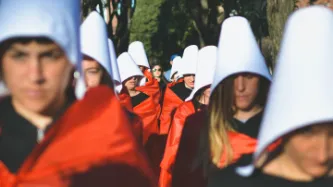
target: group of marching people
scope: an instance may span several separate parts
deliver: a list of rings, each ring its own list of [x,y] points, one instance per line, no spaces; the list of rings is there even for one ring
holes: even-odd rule
[[[218,46],[207,46],[200,49],[194,45],[186,47],[182,56],[174,57],[170,77],[172,81],[164,85],[154,76],[142,42],[136,41],[130,44],[127,51],[117,56],[112,42],[108,37],[106,24],[98,12],[93,12],[80,24],[80,0],[2,0],[0,4],[0,76],[10,94],[0,98],[0,187],[54,186],[58,187],[77,186],[203,187],[272,186],[333,186],[333,72],[333,12],[325,7],[315,6],[301,9],[292,14],[287,21],[273,77],[267,67],[249,23],[245,18],[238,16],[227,18],[222,25]]]

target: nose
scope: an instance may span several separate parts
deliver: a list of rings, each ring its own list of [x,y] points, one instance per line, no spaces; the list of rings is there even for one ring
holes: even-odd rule
[[[44,70],[43,65],[40,59],[36,57],[34,57],[30,60],[29,67],[29,74],[28,78],[31,79],[29,80],[35,84],[43,84],[45,81]]]
[[[240,75],[236,77],[235,80],[235,84],[234,84],[236,91],[237,91],[241,92],[245,90],[245,84],[244,77]]]

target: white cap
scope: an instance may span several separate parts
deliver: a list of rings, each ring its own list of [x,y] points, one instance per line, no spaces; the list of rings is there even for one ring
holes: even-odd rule
[[[138,66],[143,66],[149,69],[150,69],[149,61],[148,60],[144,47],[143,43],[139,41],[135,41],[131,43],[128,48],[128,52],[131,56],[135,62]]]
[[[206,86],[208,86],[212,84],[213,80],[214,74],[213,74],[216,63],[217,51],[217,47],[215,46],[208,46],[201,49],[200,50],[198,56],[198,61],[194,88],[190,95],[186,100],[187,101],[192,100],[196,93],[201,89]]]
[[[236,16],[227,19],[223,22],[219,41],[217,59],[217,64],[216,64],[214,80],[211,87],[211,94],[219,83],[223,81],[226,78],[234,74],[245,72],[257,74],[262,76],[271,81],[271,76],[267,67],[263,56],[258,46],[249,24],[247,20],[242,17]]]
[[[258,145],[253,160],[257,160],[270,144],[281,137],[295,130],[312,124],[333,121],[333,87],[331,86],[333,78],[333,55],[332,51],[333,47],[333,36],[331,32],[333,29],[333,14],[331,10],[320,6],[315,6],[304,8],[297,11],[288,19],[281,46],[281,48],[273,81],[266,106],[258,140]],[[253,169],[245,173],[242,175],[250,175],[253,171]],[[243,172],[240,168],[239,174]]]
[[[190,74],[196,74],[196,70],[198,59],[198,54],[199,50],[197,46],[195,45],[191,45],[191,46],[186,47],[183,53],[182,61],[181,66],[181,71],[183,75]]]
[[[179,56],[175,57],[173,60],[173,64],[171,69],[170,78],[171,79],[174,74],[175,74],[176,72],[178,77],[182,76],[181,68],[182,62],[182,58]]]
[[[109,51],[110,56],[111,60],[112,77],[115,83],[115,85],[117,85],[121,84],[121,80],[118,66],[117,62],[117,58],[115,50],[114,45],[111,39],[108,39]]]
[[[79,38],[80,34],[79,28],[80,22],[80,0],[2,0],[0,8],[0,43],[1,43],[8,39],[22,37],[45,37],[51,39],[61,47],[72,64],[78,66],[80,65],[82,56],[80,50]]]
[[[112,75],[112,69],[111,67],[109,49],[107,40],[108,40],[107,32],[107,28],[105,23],[104,20],[100,14],[94,11],[92,13],[91,12],[81,26],[81,52],[85,55],[89,56],[95,60],[109,73],[110,77],[114,77]]]
[[[129,53],[125,52],[119,56],[117,60],[118,64],[119,71],[120,73],[121,81],[123,82],[129,78],[134,76],[138,76],[142,77],[144,76],[143,74],[132,58]]]

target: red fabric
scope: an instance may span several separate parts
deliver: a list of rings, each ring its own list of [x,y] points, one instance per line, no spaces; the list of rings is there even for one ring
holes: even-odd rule
[[[150,97],[148,98],[135,107],[133,109],[134,113],[141,117],[143,124],[143,140],[144,144],[145,144],[150,136],[154,134],[158,134],[159,133],[158,122],[158,117],[160,113],[160,105],[155,103],[155,102],[152,97]]]
[[[205,125],[207,125],[205,120],[206,118],[206,112],[198,112],[194,114],[189,116],[188,117],[184,125],[182,134],[178,150],[172,171],[172,187],[183,187],[187,186],[196,187],[202,187],[207,185],[207,184],[203,177],[203,171],[200,169],[192,170],[193,161],[194,161],[198,153],[200,133]]]
[[[207,125],[206,122],[207,113],[203,111],[204,112],[198,112],[194,114],[189,116],[186,121],[184,126],[181,139],[176,157],[175,163],[172,169],[172,186],[175,187],[191,186],[192,187],[203,187],[207,185],[207,181],[203,176],[202,168],[192,169],[194,159],[198,153],[198,150],[200,134],[205,125]],[[256,140],[243,134],[235,132],[229,132],[228,134],[230,143],[234,152],[232,161],[236,161],[243,154],[254,153],[256,145]],[[226,158],[225,153],[221,157],[221,166],[223,166]]]
[[[232,162],[236,162],[242,155],[246,154],[250,154],[254,152],[256,147],[257,141],[257,140],[244,134],[239,133],[235,132],[228,132],[229,141],[233,152],[233,155]],[[221,159],[218,167],[221,168],[225,167],[227,156],[226,152],[223,152],[221,156]]]
[[[152,96],[155,103],[158,104],[159,104],[161,97],[161,91],[159,86],[159,82],[154,78],[153,77],[152,73],[147,70],[149,69],[145,69],[143,73],[145,77],[146,77],[148,81],[146,82],[144,86],[137,87],[136,90],[140,91],[147,94],[147,95]]]
[[[160,165],[161,167],[160,177],[159,182],[159,186],[162,187],[171,187],[172,177],[171,173],[171,169],[174,163],[175,159],[177,153],[180,140],[184,124],[187,117],[192,114],[195,113],[195,109],[192,101],[187,101],[180,105],[177,109],[173,118],[171,127],[169,133],[165,149],[163,159]]]
[[[162,113],[161,111],[160,120],[160,134],[168,134],[171,123],[173,113],[178,106],[183,103],[183,99],[182,101],[170,88],[177,83],[172,83],[167,86],[167,87],[164,95]],[[182,80],[178,81],[180,82],[184,81]]]
[[[135,134],[139,141],[139,142],[143,142],[143,123],[141,118],[134,113],[131,101],[131,97],[125,92],[127,91],[123,89],[121,93],[119,94],[118,95],[121,105],[125,108],[130,116],[130,123],[131,123]]]
[[[126,116],[112,90],[106,87],[97,87],[89,90],[84,99],[73,104],[59,120],[52,127],[46,135],[45,139],[36,147],[27,159],[15,177],[9,174],[8,170],[4,167],[0,165],[0,181],[1,187],[12,187],[17,186],[21,187],[40,186],[65,187],[70,186],[74,187],[79,186],[139,186],[155,186],[155,180],[151,169],[144,155],[142,148],[137,142]]]
[[[131,98],[127,92],[127,91],[124,90],[124,87],[123,90],[118,95],[121,105],[129,111],[132,111],[133,109],[132,103],[131,102]]]

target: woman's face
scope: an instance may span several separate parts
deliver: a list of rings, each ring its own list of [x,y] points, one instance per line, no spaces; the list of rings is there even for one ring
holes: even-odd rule
[[[193,74],[189,75],[184,75],[184,80],[185,84],[188,88],[193,89],[194,87],[195,79],[195,75],[191,75]]]
[[[33,41],[26,43],[16,42],[10,45],[8,49],[4,52],[1,63],[2,63],[2,77],[11,93],[13,102],[29,111],[39,113],[47,113],[55,105],[59,104],[66,97],[65,92],[70,80],[73,67],[67,58],[63,50],[56,44],[52,42],[47,43]]]
[[[82,64],[83,71],[84,73],[85,81],[87,88],[91,88],[100,85],[103,73],[103,71],[99,63],[95,60],[85,55]]]
[[[205,97],[209,99],[211,91],[210,87],[208,87],[204,90],[203,94]]]
[[[239,110],[244,111],[248,111],[250,110],[255,106],[254,103],[257,97],[259,90],[260,76],[254,74],[248,73],[243,73],[236,75],[236,76],[234,80],[234,104],[238,111]]]
[[[155,65],[152,70],[154,78],[155,77],[161,77],[162,73],[162,69],[159,65]]]
[[[333,123],[319,124],[304,128],[295,132],[291,134],[286,143],[284,147],[284,152],[283,152],[298,169],[306,175],[312,178],[317,178],[322,176],[326,174],[332,170],[333,152]]]
[[[128,91],[129,90],[135,90],[136,86],[137,87],[139,79],[137,78],[139,77],[134,76],[132,77],[128,78],[130,79],[125,80],[125,84],[124,84]]]

